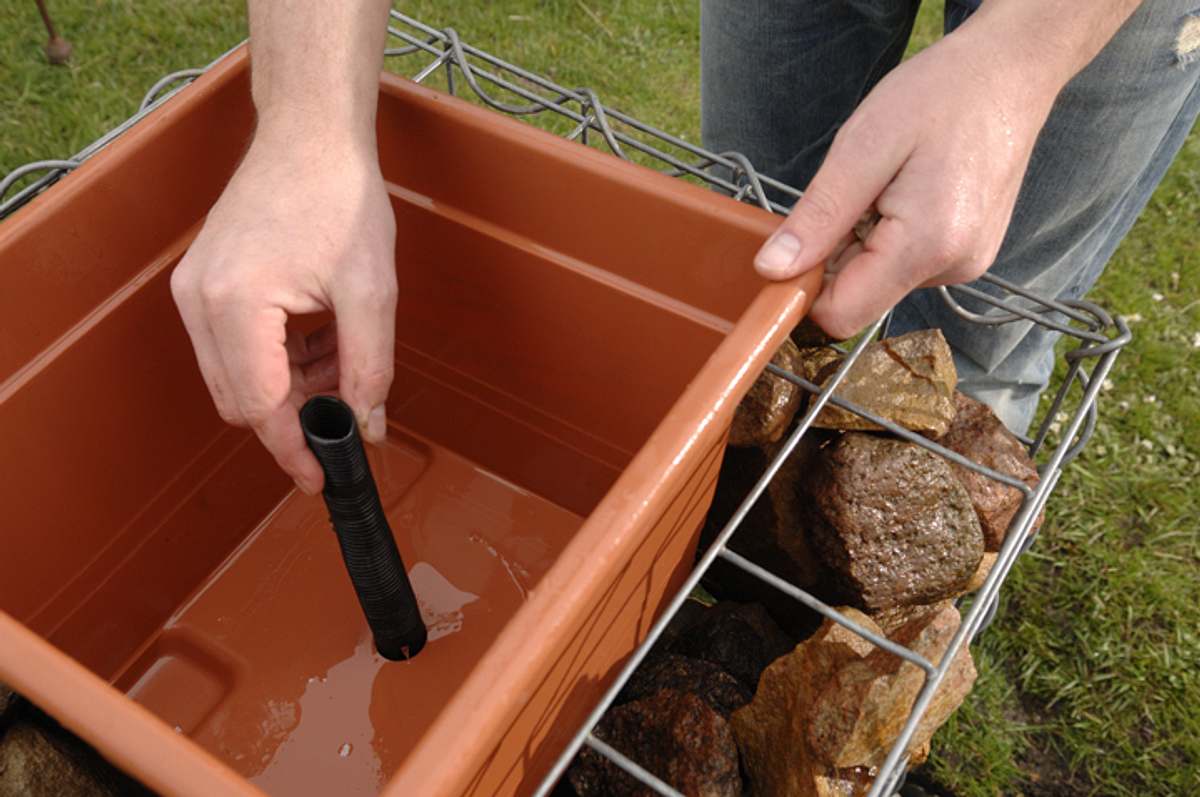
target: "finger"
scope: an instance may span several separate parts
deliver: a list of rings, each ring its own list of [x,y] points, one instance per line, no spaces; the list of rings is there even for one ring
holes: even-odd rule
[[[850,262],[864,250],[864,246],[861,241],[856,241],[843,249],[835,256],[832,256],[826,264],[825,275],[827,281],[832,281],[846,266]]]
[[[321,467],[307,446],[300,427],[297,408],[289,402],[285,402],[255,426],[255,432],[281,468],[293,479],[299,489],[310,495],[314,495],[323,489],[324,477]]]
[[[244,299],[227,299],[208,307],[216,345],[224,364],[231,394],[247,424],[257,429],[286,402],[291,391],[291,377],[286,346],[286,314],[283,309]]]
[[[343,399],[354,411],[364,438],[373,443],[382,442],[386,435],[386,415],[385,404],[394,374],[394,357],[396,290],[394,273],[389,271],[390,279],[385,278],[382,285],[352,284],[333,298],[337,327],[339,367],[339,391]]]
[[[787,279],[812,269],[825,261],[897,174],[911,150],[910,141],[882,128],[859,110],[850,118],[835,137],[824,162],[789,215],[758,253],[755,260],[756,270],[767,279]]]
[[[883,219],[860,250],[850,255],[849,247],[832,281],[828,282],[814,303],[809,316],[830,335],[839,339],[849,338],[889,310],[914,288],[921,279],[920,275],[908,266],[911,261],[910,246],[901,224],[894,219]]]
[[[828,274],[830,269],[834,268],[837,263],[842,260],[845,252],[850,247],[860,243],[860,239],[852,232],[846,234],[841,238],[827,257],[825,263],[826,273]]]
[[[330,322],[310,334],[306,335],[295,329],[288,330],[286,342],[286,346],[289,361],[294,364],[303,365],[325,357],[336,351],[337,343],[336,323]]]
[[[318,393],[333,391],[337,389],[339,380],[339,368],[336,350],[318,360],[301,365],[292,364],[291,369],[291,377],[293,395],[298,398],[301,404],[309,397]]]
[[[219,415],[225,422],[236,425],[244,425],[244,421],[230,392],[224,364],[207,321],[200,309],[199,303],[191,294],[190,289],[178,281],[173,272],[171,282],[172,295],[191,342],[201,374]]]

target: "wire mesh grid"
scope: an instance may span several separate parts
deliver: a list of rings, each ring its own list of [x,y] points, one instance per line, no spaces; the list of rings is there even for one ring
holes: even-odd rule
[[[868,344],[887,332],[887,317],[877,320],[845,352],[839,368],[822,386],[771,364],[767,370],[813,394],[807,410],[786,437],[760,477],[710,545],[537,788],[536,797],[548,795],[581,748],[588,747],[659,795],[680,795],[671,786],[595,734],[597,724],[678,611],[718,558],[923,671],[924,682],[901,732],[874,777],[869,797],[893,794],[904,777],[908,744],[957,653],[984,629],[995,613],[1000,589],[1019,555],[1033,542],[1033,527],[1067,464],[1081,452],[1095,430],[1099,391],[1119,352],[1132,339],[1128,326],[1091,301],[1047,299],[996,277],[987,274],[973,285],[939,288],[942,300],[963,320],[987,326],[1029,322],[1061,334],[1066,341],[1058,381],[1032,437],[1018,436],[1039,463],[1040,482],[1034,487],[967,458],[834,394]],[[828,404],[863,417],[899,438],[1019,491],[1023,498],[988,577],[970,599],[967,611],[940,660],[935,662],[856,623],[835,608],[728,548],[731,538]],[[736,152],[714,153],[605,105],[593,89],[565,87],[463,42],[453,28],[437,29],[393,9],[386,57],[403,60],[403,72],[419,83],[439,74],[447,90],[505,113],[532,120],[571,139],[610,151],[614,155],[723,192],[781,215],[802,192],[755,170],[747,158]],[[0,220],[94,154],[203,72],[204,68],[174,71],[153,85],[135,115],[68,160],[39,161],[17,168],[0,182]],[[3,199],[24,177],[28,182],[8,199]]]

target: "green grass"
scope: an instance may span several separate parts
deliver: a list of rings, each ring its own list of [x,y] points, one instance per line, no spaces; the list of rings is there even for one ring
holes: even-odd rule
[[[1123,355],[1103,396],[1101,427],[1088,451],[1064,473],[1036,548],[1020,561],[1004,593],[1001,615],[976,650],[981,679],[966,705],[940,733],[924,774],[957,795],[1176,795],[1200,793],[1200,538],[1196,531],[1200,508],[1200,270],[1200,135],[1193,134],[1145,213],[1115,257],[1092,298],[1134,320],[1135,341]],[[240,2],[95,2],[51,0],[58,24],[77,50],[70,67],[47,67],[40,50],[44,37],[31,1],[0,19],[0,174],[29,160],[70,155],[133,112],[146,89],[166,71],[205,63],[245,36]],[[451,3],[417,0],[402,3],[406,11],[437,25],[454,24],[467,40],[570,86],[593,86],[608,103],[695,141],[698,136],[698,20],[695,0],[518,0]],[[917,44],[932,41],[939,29],[937,4],[928,5],[918,23]],[[397,61],[392,68],[409,72],[411,61]]]

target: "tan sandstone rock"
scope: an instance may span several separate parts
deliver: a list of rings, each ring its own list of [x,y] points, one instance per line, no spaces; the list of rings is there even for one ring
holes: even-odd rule
[[[753,702],[733,714],[732,723],[745,766],[757,794],[797,797],[865,795],[875,773],[897,738],[923,685],[924,672],[827,620],[813,637],[798,646],[792,653],[775,661],[763,674]],[[889,636],[937,664],[959,625],[960,615],[950,603],[910,610],[910,619],[895,628]],[[961,703],[974,681],[975,671],[967,648],[959,652],[907,749],[914,760],[924,760],[932,734]],[[843,609],[847,616],[876,633],[885,631],[872,618],[854,609]]]
[[[946,433],[955,417],[955,390],[957,375],[950,349],[940,330],[921,330],[876,342],[866,347],[839,387],[835,395],[894,422],[907,429],[936,438]],[[880,430],[880,426],[839,407],[827,405],[814,421],[817,427],[842,430]],[[828,347],[815,347],[800,351],[800,372],[821,374],[821,385],[833,374]]]

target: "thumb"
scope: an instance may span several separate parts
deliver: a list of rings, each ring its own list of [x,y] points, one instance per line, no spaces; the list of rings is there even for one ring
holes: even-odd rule
[[[858,121],[855,115],[839,130],[822,165],[788,216],[760,250],[755,259],[756,270],[765,278],[776,280],[788,279],[824,263],[846,238],[864,212],[868,210],[895,176],[907,155],[907,150],[898,136],[869,133],[863,129],[867,123]]]
[[[364,438],[373,443],[382,442],[386,435],[386,413],[385,404],[394,374],[396,289],[394,279],[386,285],[374,286],[376,290],[351,289],[333,299],[338,339],[339,379],[339,393],[354,412]]]

